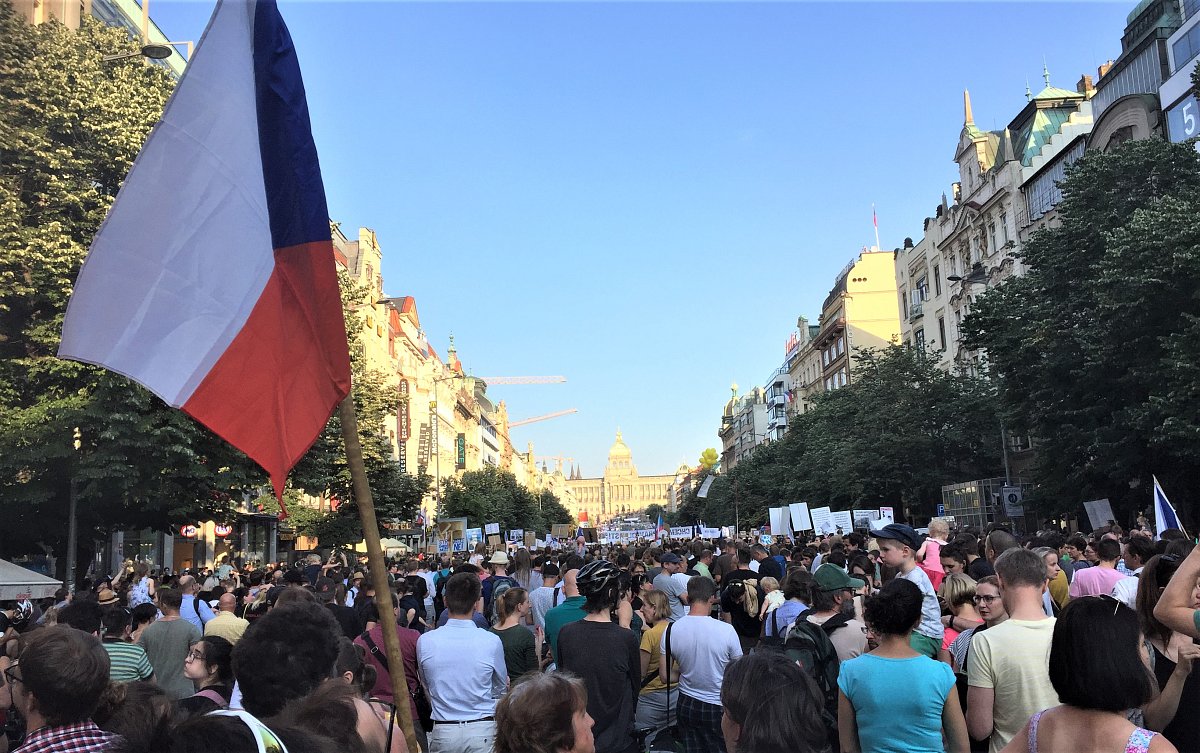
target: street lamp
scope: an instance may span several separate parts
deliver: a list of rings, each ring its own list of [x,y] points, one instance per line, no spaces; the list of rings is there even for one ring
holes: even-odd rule
[[[138,57],[142,57],[154,60],[163,60],[171,57],[174,52],[173,47],[187,45],[187,61],[191,60],[193,49],[193,41],[188,41],[175,42],[147,43],[142,45],[138,50],[131,52],[102,56],[102,62],[109,62]]]

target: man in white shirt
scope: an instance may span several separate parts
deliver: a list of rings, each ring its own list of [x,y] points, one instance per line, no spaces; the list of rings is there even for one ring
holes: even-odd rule
[[[1116,583],[1111,595],[1125,604],[1132,609],[1136,609],[1135,603],[1141,573],[1145,564],[1155,553],[1155,546],[1151,540],[1143,536],[1132,535],[1129,541],[1124,548],[1124,561],[1131,574]]]
[[[545,630],[545,613],[559,604],[565,597],[562,592],[562,588],[558,584],[559,566],[552,562],[547,562],[542,569],[542,585],[531,592],[529,598],[535,625]]]
[[[967,720],[969,734],[976,740],[989,739],[989,753],[999,753],[1037,712],[1059,705],[1058,696],[1049,679],[1048,663],[1055,618],[1046,616],[1043,610],[1042,593],[1046,586],[1047,569],[1043,558],[1028,549],[1016,548],[1004,551],[994,562],[1002,599],[1010,619],[973,636],[967,660],[968,689]]]
[[[703,576],[694,576],[688,583],[689,610],[683,618],[671,624],[664,633],[660,646],[661,655],[666,658],[659,665],[659,679],[665,683],[678,683],[677,717],[687,753],[726,752],[721,726],[722,710],[720,696],[721,683],[727,665],[742,655],[739,637],[731,624],[711,618],[711,611],[716,601],[716,583]]]
[[[430,753],[492,753],[496,730],[494,715],[496,703],[507,689],[507,671],[502,643],[494,633],[477,628],[473,620],[474,613],[482,608],[481,583],[474,573],[457,573],[447,580],[443,593],[449,617],[444,627],[422,634],[417,643],[417,658],[420,677],[430,699],[434,726],[429,735]]]

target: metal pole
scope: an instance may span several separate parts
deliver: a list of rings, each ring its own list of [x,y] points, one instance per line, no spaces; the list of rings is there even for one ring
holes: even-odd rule
[[[1007,448],[1006,434],[1003,419],[1000,419],[1000,430],[1002,454],[1004,466],[1005,478],[1005,486],[1011,486],[1009,462]]]
[[[68,536],[67,549],[66,577],[68,590],[73,594],[75,590],[76,580],[78,539],[77,508],[78,485],[76,479],[76,474],[81,446],[81,432],[77,426],[73,433],[73,445],[74,453],[71,459],[69,486]]]
[[[361,518],[368,556],[371,580],[376,594],[375,599],[379,616],[389,665],[392,669],[390,675],[397,716],[409,750],[420,751],[415,735],[409,700],[410,695],[397,630],[395,610],[388,608],[392,593],[388,581],[388,577],[374,505],[364,466],[352,392],[340,404],[339,409],[347,460],[352,480],[355,499]]]

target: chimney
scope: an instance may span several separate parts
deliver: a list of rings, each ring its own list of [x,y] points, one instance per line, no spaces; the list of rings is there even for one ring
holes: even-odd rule
[[[904,240],[904,248],[909,249],[914,248],[914,244],[911,237],[906,237]]]
[[[1077,84],[1077,91],[1082,94],[1088,97],[1092,96],[1095,90],[1094,86],[1093,79],[1090,75],[1083,74]]]
[[[1098,67],[1097,71],[1098,77],[1097,75],[1098,80],[1103,78],[1106,75],[1113,65],[1113,61],[1110,60]]]

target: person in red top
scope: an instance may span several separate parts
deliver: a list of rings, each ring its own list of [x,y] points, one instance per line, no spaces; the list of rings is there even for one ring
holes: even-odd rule
[[[27,637],[17,659],[2,671],[14,704],[26,720],[27,732],[24,743],[12,753],[99,753],[108,749],[116,740],[116,736],[98,728],[90,718],[109,681],[109,658],[98,638],[67,626],[54,626],[36,631]]]
[[[368,609],[368,621],[376,624],[370,631],[363,633],[353,641],[366,649],[366,660],[376,669],[376,682],[370,693],[371,698],[395,704],[390,671],[383,635],[375,602]],[[416,630],[402,626],[398,621],[397,631],[409,694],[408,700],[415,733],[422,750],[429,750],[425,729],[421,727],[415,702],[412,697],[419,686],[417,658],[417,641],[421,634]],[[393,608],[398,613],[398,599],[392,594]]]

